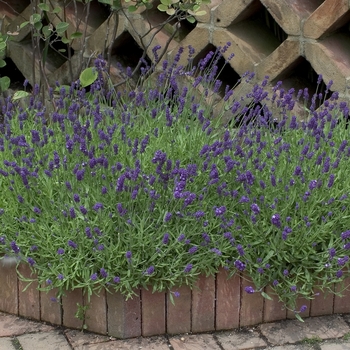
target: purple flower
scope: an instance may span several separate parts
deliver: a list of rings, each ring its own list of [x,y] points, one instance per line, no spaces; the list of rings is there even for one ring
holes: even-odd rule
[[[87,213],[87,209],[83,206],[79,206],[81,207],[79,208],[81,213],[84,215],[88,214]]]
[[[291,286],[290,289],[293,293],[294,292],[297,290],[297,287],[295,286]]]
[[[77,249],[78,245],[73,241],[72,240],[68,240],[68,245],[74,249]]]
[[[120,281],[120,277],[116,276],[113,278],[113,282],[115,283],[119,283]]]
[[[167,222],[171,220],[172,214],[173,213],[167,212],[164,219],[164,222]]]
[[[57,250],[57,254],[59,255],[63,255],[65,252],[66,251],[62,248],[60,248]]]
[[[330,248],[329,250],[329,254],[330,258],[328,259],[332,260],[336,254],[336,249],[334,248]]]
[[[153,265],[151,266],[148,268],[147,267],[146,274],[149,275],[153,274],[155,269]]]
[[[189,264],[185,267],[184,272],[187,273],[188,273],[192,270],[193,266],[192,264]]]
[[[64,279],[64,275],[62,274],[58,274],[57,277],[58,280],[63,280]]]
[[[74,194],[73,197],[73,198],[76,203],[80,202],[80,198],[78,194]]]
[[[101,209],[103,209],[103,204],[98,202],[93,206],[93,210],[97,211],[96,212]]]
[[[126,259],[130,262],[132,257],[132,252],[131,251],[127,251],[125,255]]]
[[[18,254],[20,250],[20,249],[17,245],[15,241],[11,241],[10,245],[11,247],[11,248],[15,254]]]
[[[20,203],[23,203],[24,202],[24,198],[22,196],[18,195],[17,198]]]
[[[245,288],[245,292],[249,294],[252,294],[256,291],[252,288],[254,287],[248,286],[246,287]]]
[[[188,251],[189,254],[193,254],[197,252],[198,248],[197,246],[192,246],[194,247],[191,247]]]
[[[34,207],[33,211],[37,214],[39,215],[41,212],[41,211],[38,207]]]
[[[224,214],[226,211],[226,207],[224,206],[220,206],[222,207],[217,207],[213,208],[215,209],[215,214],[216,216],[220,216]]]
[[[279,228],[281,227],[280,215],[277,213],[275,214],[273,214],[271,218],[271,220],[272,224]]]
[[[103,268],[100,269],[100,274],[102,278],[107,278],[108,274],[106,270]]]
[[[307,309],[307,305],[302,305],[300,308],[300,313],[305,312]]]
[[[28,257],[27,260],[28,263],[32,266],[36,263],[34,259],[30,257]]]
[[[272,286],[277,286],[279,284],[278,280],[274,280],[272,284],[274,285]]]
[[[82,170],[78,170],[76,173],[76,177],[78,181],[82,181],[84,177],[85,171],[85,169],[80,169]]]
[[[343,271],[342,270],[338,270],[336,273],[336,277],[339,278],[341,278],[343,275]]]
[[[183,233],[181,234],[180,235],[177,240],[179,241],[177,242],[182,242],[185,238],[185,236]]]
[[[286,268],[283,272],[283,275],[286,276],[290,273],[289,272]]]
[[[241,271],[245,271],[244,270],[246,266],[242,261],[238,260],[236,260],[234,264],[234,266],[235,266],[237,270]]]
[[[97,277],[97,273],[93,273],[90,277],[91,280],[94,281],[96,280],[98,276]]]
[[[239,255],[242,256],[244,255],[244,250],[242,246],[243,245],[238,244],[236,248],[237,248]]]
[[[175,297],[179,297],[180,296],[180,292],[176,291],[173,293]]]
[[[213,248],[209,251],[216,253],[214,254],[221,256],[222,254],[222,253],[219,249],[215,248]]]
[[[260,213],[260,209],[258,205],[255,203],[254,203],[250,206],[252,207],[250,207],[254,214],[256,214],[256,215]]]
[[[317,180],[311,180],[309,184],[309,187],[310,191],[311,191],[317,187]]]
[[[342,257],[344,258],[338,258],[338,265],[340,266],[344,266],[349,259],[349,257],[347,256]]]
[[[165,234],[164,234],[162,242],[164,244],[168,244],[169,240],[169,234],[167,233]]]
[[[73,220],[76,216],[75,212],[74,207],[71,207],[69,210],[70,216]]]
[[[350,230],[346,231],[341,233],[341,238],[342,240],[346,240],[346,239],[350,238]]]

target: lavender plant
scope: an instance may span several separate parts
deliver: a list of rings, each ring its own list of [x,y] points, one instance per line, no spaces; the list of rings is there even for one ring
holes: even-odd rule
[[[60,295],[67,289],[84,288],[90,293],[105,288],[113,288],[128,296],[132,295],[134,288],[152,286],[154,290],[167,290],[184,283],[192,285],[200,273],[213,274],[222,266],[234,273],[250,276],[254,284],[246,289],[246,293],[263,292],[266,286],[272,286],[281,300],[298,315],[301,310],[295,310],[296,297],[315,298],[314,287],[333,291],[333,284],[342,282],[348,274],[350,239],[348,207],[349,199],[346,168],[349,160],[348,130],[343,117],[348,115],[348,105],[337,101],[337,94],[333,93],[320,110],[315,110],[318,95],[311,100],[310,119],[301,123],[291,112],[294,105],[293,90],[284,91],[278,83],[270,96],[266,90],[267,80],[255,85],[245,99],[231,101],[233,90],[227,86],[224,98],[238,128],[223,125],[221,115],[212,116],[212,106],[205,100],[209,90],[219,90],[220,82],[212,70],[217,70],[214,52],[210,53],[194,67],[182,67],[177,64],[182,53],[182,48],[173,62],[165,61],[155,84],[143,84],[122,94],[106,90],[103,78],[106,63],[100,59],[95,62],[98,78],[88,92],[76,82],[68,90],[57,85],[60,96],[56,103],[59,109],[47,119],[40,98],[33,96],[27,109],[23,110],[8,99],[2,107],[4,120],[0,125],[0,188],[3,194],[0,200],[0,252],[27,262],[37,274],[40,284],[46,284],[45,290],[57,287]],[[280,111],[277,128],[270,127],[274,117],[266,104],[275,104]],[[194,92],[199,83],[205,92],[199,99]],[[297,98],[307,98],[306,90],[298,93]]]

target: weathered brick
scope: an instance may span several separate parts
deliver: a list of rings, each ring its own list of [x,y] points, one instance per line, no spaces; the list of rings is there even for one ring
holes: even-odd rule
[[[191,311],[192,317],[192,332],[201,332],[212,331],[214,330],[215,312],[215,276],[210,276],[200,275],[192,291],[192,307]]]
[[[335,2],[333,1],[325,1],[308,17],[303,26],[303,35],[308,38],[317,39],[323,35],[342,26],[348,22],[348,18],[344,15],[349,11],[349,5],[348,0],[339,0]]]
[[[301,10],[299,6],[301,2],[297,1],[291,2],[287,0],[282,0],[278,1],[272,0],[260,0],[273,17],[278,24],[287,34],[296,36],[301,34],[301,20],[306,17],[310,14],[310,10],[308,6],[306,6]],[[303,3],[308,2],[307,0]]]
[[[62,296],[62,304],[63,322],[63,326],[71,328],[81,329],[83,325],[83,321],[75,316],[78,310],[79,306],[83,306],[83,298],[82,289],[77,289],[65,292],[65,295]]]
[[[304,318],[305,317],[309,317],[310,315],[310,309],[311,301],[302,297],[298,297],[296,301],[296,306],[295,311],[298,312],[299,315]],[[287,318],[291,319],[295,318],[295,314],[294,310],[287,309]],[[300,309],[303,305],[306,305],[307,309],[304,311],[300,313],[299,311]]]
[[[137,337],[141,335],[141,313],[140,296],[140,292],[141,291],[137,290],[135,295],[131,298],[127,300],[121,293],[113,291],[112,293],[107,293],[107,300],[108,314],[107,318],[108,324],[108,334],[115,337],[124,339],[127,338]]]
[[[334,313],[350,313],[350,277],[348,277],[344,279],[343,283],[337,283],[335,286],[335,292],[340,293],[344,296],[341,297],[336,295],[334,297]]]
[[[330,315],[333,313],[334,295],[333,293],[327,292],[328,293],[320,291],[322,290],[315,289],[314,291],[315,297],[311,300],[310,311],[310,316],[315,316]]]
[[[0,260],[0,282],[1,280],[0,287],[0,310],[6,312],[13,314],[18,314],[18,282],[16,270],[16,266],[9,266],[3,265]]]
[[[221,4],[212,10],[213,23],[218,27],[226,27],[230,26],[230,24],[239,20],[243,20],[248,17],[255,13],[255,12],[261,8],[261,5],[257,1],[251,0],[234,0],[236,1],[228,0],[223,0]]]
[[[254,331],[248,332],[225,332],[217,334],[218,340],[223,348],[223,349],[228,350],[232,349],[239,350],[246,350],[250,349],[263,348],[267,345],[265,341],[260,337],[258,332]]]
[[[264,312],[263,321],[266,322],[272,322],[274,321],[286,319],[287,313],[287,311],[284,305],[279,299],[277,295],[275,293],[270,286],[269,286],[265,288],[265,293],[270,296],[273,300],[265,299],[264,304]]]
[[[216,330],[234,329],[239,327],[240,298],[240,276],[237,274],[228,279],[228,272],[221,267],[216,277],[216,326]]]
[[[103,288],[97,296],[94,292],[90,297],[90,300],[88,300],[88,296],[86,293],[84,296],[84,305],[88,306],[85,317],[85,323],[87,326],[87,330],[97,333],[102,334],[107,334],[107,311],[106,292]]]
[[[245,291],[245,287],[252,286],[254,289],[255,287],[252,281],[249,277],[245,275],[241,280],[241,298],[240,321],[240,327],[254,325],[261,323],[263,320],[263,313],[264,299],[261,294],[257,292],[250,294]]]
[[[26,279],[32,280],[32,282],[26,282],[19,280],[18,288],[19,290],[19,315],[33,319],[40,320],[40,293],[38,287],[37,276],[32,273],[30,268],[28,264],[21,263],[18,267],[18,271],[21,276]]]
[[[264,79],[265,76],[269,76],[270,80],[274,80],[285,72],[290,67],[295,63],[300,56],[299,49],[301,43],[297,40],[293,40],[287,39],[274,50],[270,55],[265,58],[257,65],[256,69],[257,79]]]
[[[166,292],[154,292],[153,294],[151,286],[149,290],[143,289],[141,290],[142,304],[142,336],[149,336],[161,334],[166,334],[166,317],[165,313],[166,297]]]
[[[62,323],[62,314],[61,299],[57,300],[57,291],[59,291],[55,288],[47,292],[41,291],[40,294],[40,320],[48,322],[52,324],[61,325]]]
[[[254,70],[255,64],[259,63],[265,56],[263,55],[259,55],[254,47],[248,42],[243,40],[233,33],[229,31],[223,30],[218,29],[213,32],[212,37],[212,43],[217,47],[221,46],[222,48],[227,42],[231,42],[230,51],[234,53],[234,58],[230,62],[231,67],[240,75],[242,75],[248,71],[253,72]]]
[[[175,289],[180,293],[180,297],[174,298],[175,306],[171,302],[168,294],[167,301],[167,334],[177,334],[189,332],[191,331],[191,290],[188,286],[184,285]]]
[[[340,33],[335,36],[328,37],[320,42],[316,43],[305,43],[305,54],[306,58],[311,64],[317,74],[322,74],[324,82],[327,84],[331,79],[333,81],[332,90],[337,91],[341,93],[346,91],[347,85],[346,77],[350,77],[350,45],[348,45],[348,38],[344,33]]]
[[[71,348],[69,344],[63,335],[56,332],[51,332],[47,333],[43,333],[25,334],[18,337],[18,339],[23,349],[35,349],[39,350],[50,349],[70,350]]]

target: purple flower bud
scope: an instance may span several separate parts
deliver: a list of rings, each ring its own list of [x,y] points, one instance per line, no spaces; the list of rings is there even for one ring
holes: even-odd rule
[[[254,214],[256,214],[256,215],[260,213],[260,209],[258,205],[255,203],[254,203],[250,206],[252,207],[250,207]]]
[[[113,278],[113,282],[115,283],[119,283],[120,281],[120,277],[116,276]]]
[[[197,246],[192,246],[194,247],[191,247],[188,251],[189,254],[193,254],[197,252],[198,248]]]
[[[68,241],[68,245],[74,249],[77,249],[78,246],[74,241],[70,240]]]
[[[96,212],[101,209],[103,209],[103,204],[98,202],[93,206],[93,210],[97,211]]]
[[[36,263],[34,259],[30,257],[28,257],[27,260],[28,263],[32,266]]]
[[[152,275],[154,273],[155,269],[153,265],[151,266],[148,268],[147,267],[146,274],[148,275]]]
[[[162,243],[164,244],[168,244],[169,240],[169,235],[167,232],[163,237]]]
[[[236,248],[237,249],[240,256],[243,256],[244,254],[244,250],[242,246],[243,245],[238,244]]]
[[[35,207],[34,207],[33,211],[37,214],[39,214],[37,215],[41,214],[41,210],[39,208]]]
[[[107,278],[108,274],[106,270],[103,268],[100,269],[100,274],[102,278]]]
[[[252,294],[256,291],[252,288],[254,287],[248,286],[246,287],[245,288],[245,292],[249,294]]]
[[[246,266],[242,261],[238,260],[236,260],[234,264],[234,266],[235,266],[237,270],[241,271],[245,271],[244,270]]]
[[[283,272],[283,275],[286,276],[290,273],[289,272],[286,268]]]
[[[98,276],[97,277],[97,273],[93,273],[90,277],[91,280],[94,281],[96,280]]]
[[[302,305],[300,308],[300,313],[302,313],[306,311],[307,309],[307,305]]]
[[[280,215],[276,213],[277,214],[273,214],[271,218],[271,220],[272,224],[279,228],[281,227]]]
[[[185,267],[184,272],[187,273],[188,273],[192,270],[193,266],[192,264],[189,264]]]
[[[57,254],[59,255],[63,255],[65,252],[66,251],[62,248],[60,248],[57,250]]]

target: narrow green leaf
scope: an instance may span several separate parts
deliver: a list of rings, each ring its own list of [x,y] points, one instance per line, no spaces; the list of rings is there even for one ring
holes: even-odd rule
[[[304,321],[301,316],[297,313],[295,315],[298,320],[302,322],[304,322]]]
[[[261,295],[265,298],[269,300],[273,300],[269,295],[264,292],[261,292]]]

